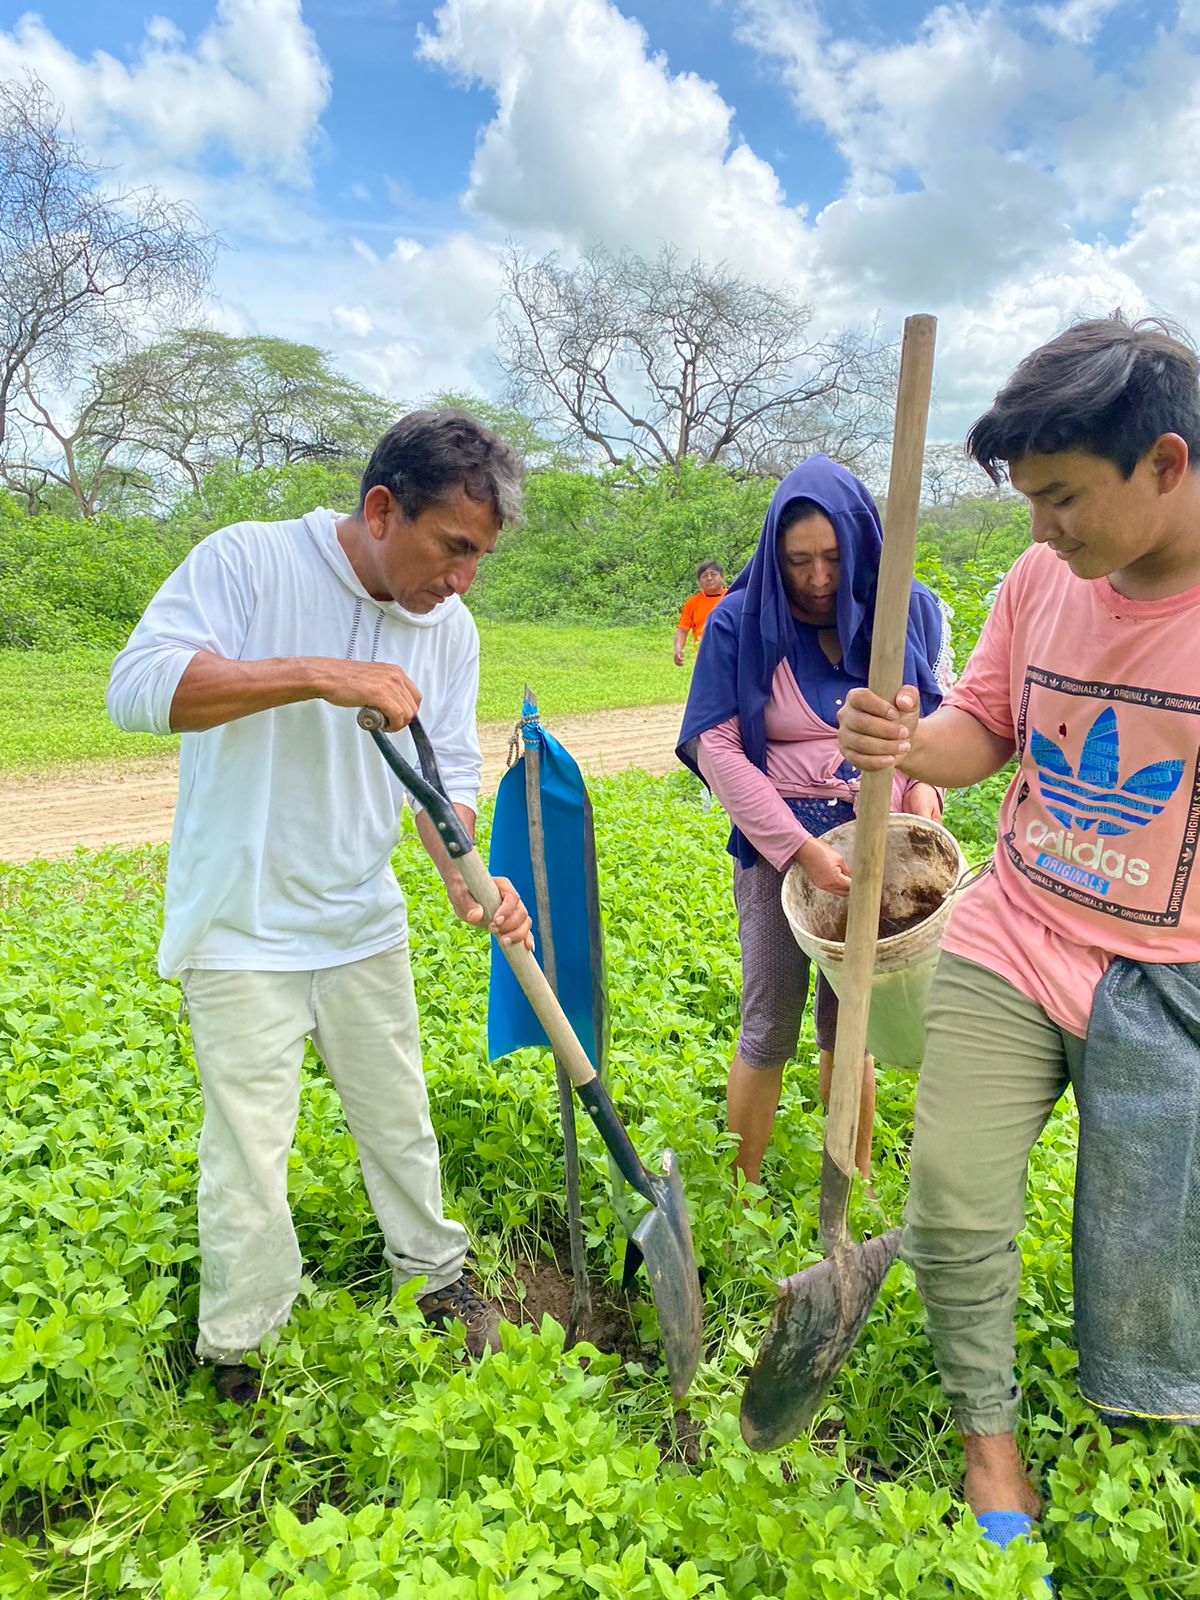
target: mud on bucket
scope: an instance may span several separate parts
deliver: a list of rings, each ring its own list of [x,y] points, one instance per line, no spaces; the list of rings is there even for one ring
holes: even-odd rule
[[[867,1034],[867,1048],[882,1064],[917,1070],[923,1056],[926,1004],[943,934],[966,863],[955,837],[939,824],[904,813],[889,816],[880,921]],[[841,997],[848,900],[816,888],[800,866],[794,864],[785,875],[781,901],[797,942],[822,971],[836,993]],[[822,841],[844,856],[853,872],[855,825],[852,821],[822,834]]]

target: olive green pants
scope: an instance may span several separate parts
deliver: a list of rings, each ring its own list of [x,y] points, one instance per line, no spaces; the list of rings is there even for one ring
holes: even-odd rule
[[[1019,1396],[1015,1375],[1015,1315],[1021,1265],[1015,1239],[1023,1224],[1028,1156],[1063,1091],[1082,1064],[1084,1041],[1061,1028],[1002,977],[957,956],[942,954],[933,984],[927,1016],[927,1039],[917,1097],[903,1256],[914,1268],[945,1393],[963,1433],[992,1434],[1013,1431]]]

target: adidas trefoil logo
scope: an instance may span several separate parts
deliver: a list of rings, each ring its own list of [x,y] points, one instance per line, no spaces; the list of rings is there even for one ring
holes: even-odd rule
[[[1038,782],[1048,812],[1068,829],[1095,830],[1101,837],[1121,836],[1145,825],[1162,812],[1180,784],[1185,764],[1182,759],[1165,760],[1147,765],[1120,784],[1119,736],[1115,711],[1111,705],[1098,714],[1086,737],[1076,773],[1058,744],[1035,729],[1031,730],[1030,750],[1036,765]]]

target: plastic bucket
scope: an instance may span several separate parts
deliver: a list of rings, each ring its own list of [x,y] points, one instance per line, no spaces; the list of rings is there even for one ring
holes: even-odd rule
[[[906,814],[889,816],[881,907],[881,936],[877,944],[867,1034],[867,1049],[882,1063],[898,1068],[919,1069],[924,1047],[926,1006],[942,935],[967,865],[955,837],[938,823]],[[798,864],[785,873],[781,901],[796,940],[841,997],[848,899],[816,888]],[[840,825],[820,837],[843,856],[853,871],[855,822]]]

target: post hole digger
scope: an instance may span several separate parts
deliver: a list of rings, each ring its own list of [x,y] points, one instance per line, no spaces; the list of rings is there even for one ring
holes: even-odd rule
[[[645,1261],[661,1329],[671,1387],[677,1401],[687,1392],[699,1361],[702,1315],[700,1289],[683,1189],[672,1151],[664,1152],[662,1174],[650,1173],[643,1165],[605,1089],[532,952],[519,945],[503,945],[503,951],[579,1097],[626,1181],[650,1206],[632,1235]],[[489,922],[500,902],[492,878],[444,791],[429,739],[416,718],[408,725],[420,766],[419,773],[401,755],[384,730],[387,718],[375,708],[365,707],[358,714],[359,724],[370,734],[393,773],[426,810],[448,851]]]
[[[773,1449],[796,1437],[810,1422],[855,1342],[898,1251],[901,1237],[899,1228],[857,1244],[849,1234],[847,1212],[854,1173],[860,1086],[882,889],[892,777],[884,770],[863,773],[858,802],[842,984],[820,1183],[819,1226],[825,1259],[781,1281],[774,1314],[743,1395],[740,1417],[742,1436],[755,1449]],[[926,423],[930,395],[936,320],[916,315],[905,322],[882,555],[874,612],[869,687],[891,701],[901,686]]]

